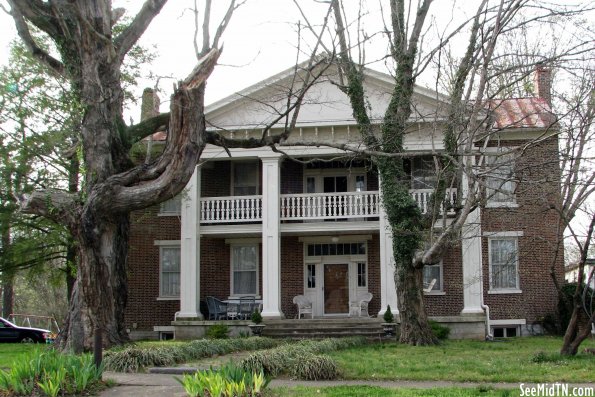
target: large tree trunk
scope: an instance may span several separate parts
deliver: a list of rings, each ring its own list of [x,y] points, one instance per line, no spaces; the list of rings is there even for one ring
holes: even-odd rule
[[[400,317],[401,321],[400,330],[400,342],[416,345],[428,345],[438,343],[428,323],[428,320],[424,306],[423,295],[423,268],[417,268],[412,265],[407,266],[400,266],[396,271],[396,282]]]
[[[4,271],[2,277],[2,317],[7,318],[13,313],[14,307],[14,274],[8,270],[8,272]]]

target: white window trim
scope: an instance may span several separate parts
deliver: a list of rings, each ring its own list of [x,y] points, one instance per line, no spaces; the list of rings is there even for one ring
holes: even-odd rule
[[[444,290],[444,270],[443,261],[441,260],[438,264],[432,265],[429,266],[436,266],[436,265],[440,266],[440,283],[441,289],[439,290],[433,290],[428,292],[424,292],[424,295],[429,295],[442,296],[447,294]]]
[[[504,238],[508,238],[521,237],[525,236],[523,231],[505,231],[503,232],[484,232],[482,236],[495,239]]]
[[[487,186],[487,180],[485,185],[486,193],[486,208],[518,208],[519,206],[516,199],[516,193],[511,193],[509,201],[494,201],[490,198],[493,196],[489,192],[491,188]],[[512,152],[516,149],[513,147],[489,147],[485,149],[485,154],[494,154],[499,152],[499,155],[504,156],[508,155],[508,154],[512,155]],[[488,162],[488,156],[485,156],[484,165],[488,167],[491,165]],[[516,164],[516,158],[513,158],[513,179],[515,176],[514,167]],[[515,187],[515,191],[518,186],[518,182],[514,179]],[[486,178],[490,177],[489,173],[486,173]]]
[[[489,267],[488,265],[489,277],[489,287],[488,294],[519,294],[523,292],[520,288],[519,255],[518,233],[522,236],[522,232],[495,232],[496,233],[486,233],[489,235],[488,240],[488,259]],[[497,288],[493,287],[491,253],[492,251],[491,240],[506,240],[515,240],[516,250],[516,288]]]
[[[259,299],[260,276],[259,273],[260,265],[259,261],[260,255],[259,244],[252,242],[249,243],[245,242],[230,243],[230,266],[229,271],[230,289],[230,293],[229,298],[236,298],[244,296],[254,296]],[[256,249],[256,279],[255,294],[234,294],[234,283],[233,256],[233,249],[238,246],[241,247],[250,246],[254,246]]]
[[[165,248],[176,248],[181,249],[180,242],[179,240],[158,240],[154,242],[154,245],[159,246],[159,294],[156,300],[159,301],[163,301],[180,300],[180,295],[176,296],[163,296],[162,293],[163,272],[162,267],[162,250]],[[179,268],[180,276],[181,281],[181,262],[180,265],[180,270]]]

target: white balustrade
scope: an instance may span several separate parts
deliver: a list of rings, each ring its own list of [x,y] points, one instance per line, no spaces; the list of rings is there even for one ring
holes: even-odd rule
[[[365,192],[323,193],[289,194],[281,195],[281,209],[280,220],[287,220],[337,219],[349,219],[371,217],[376,217],[379,213],[379,206],[380,200],[378,191],[367,191]]]
[[[379,216],[380,195],[378,191],[365,191],[363,192],[324,193],[287,194],[282,194],[280,198],[280,220],[350,219],[375,217]],[[201,217],[201,223],[235,223],[258,222],[262,220],[262,196],[252,196],[209,197],[200,199]],[[430,198],[434,191],[433,189],[416,189],[409,192],[418,204],[423,214],[427,214]],[[447,189],[446,193],[450,202],[454,203],[456,199],[456,189]],[[449,215],[455,212],[450,208]]]

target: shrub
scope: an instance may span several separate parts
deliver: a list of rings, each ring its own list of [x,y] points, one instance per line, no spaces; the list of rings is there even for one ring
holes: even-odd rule
[[[310,340],[306,340],[295,343],[283,345],[272,349],[254,353],[243,360],[240,365],[247,371],[263,371],[264,374],[274,376],[284,373],[303,379],[316,379],[311,376],[316,376],[317,379],[331,379],[337,376],[336,364],[328,357],[320,356],[320,354],[332,351],[365,344],[365,339],[360,337],[351,337],[349,338],[327,339],[318,341]]]
[[[65,354],[61,354],[54,350],[37,350],[15,361],[10,371],[0,370],[0,391],[16,395],[40,395],[40,391],[49,396],[56,396],[60,394],[84,394],[101,383],[103,367],[96,368],[90,355],[84,355],[78,356]]]
[[[442,325],[439,323],[435,321],[429,321],[434,336],[440,340],[444,340],[448,339],[449,336],[451,331],[449,327]]]
[[[251,317],[251,321],[256,324],[258,324],[262,323],[262,317],[259,311],[257,310],[256,310],[252,313]]]
[[[169,343],[150,346],[131,346],[124,348],[117,348],[104,352],[104,364],[108,370],[119,372],[137,372],[146,367],[171,365],[194,359],[199,359],[238,351],[268,349],[280,345],[280,341],[268,338],[249,338],[208,340],[204,339],[196,340],[186,343]]]
[[[336,378],[338,374],[337,364],[329,357],[325,355],[316,355],[309,353],[311,354],[300,355],[295,361],[290,369],[290,375],[294,378],[304,380],[331,380]]]
[[[208,339],[227,339],[229,336],[229,331],[230,333],[228,326],[224,324],[217,324],[210,326],[207,330],[206,335]]]
[[[384,322],[387,323],[391,323],[394,321],[394,317],[391,310],[390,305],[387,305],[387,309],[383,316]]]

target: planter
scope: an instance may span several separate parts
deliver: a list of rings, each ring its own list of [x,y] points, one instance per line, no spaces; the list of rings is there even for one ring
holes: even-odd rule
[[[253,335],[256,336],[261,336],[263,329],[267,326],[263,324],[250,324],[249,327],[250,328]]]
[[[382,323],[383,331],[384,329],[385,336],[394,336],[396,331],[396,328],[397,324],[395,323]]]

